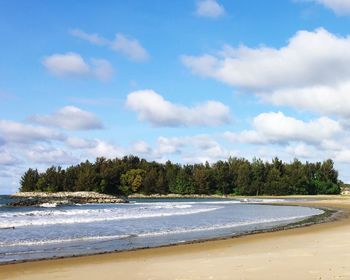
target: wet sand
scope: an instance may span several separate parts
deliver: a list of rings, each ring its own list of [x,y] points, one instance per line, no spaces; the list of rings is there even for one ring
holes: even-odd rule
[[[231,239],[143,250],[100,255],[23,263],[0,266],[0,279],[26,279],[30,280],[53,279],[98,279],[102,280],[117,279],[157,279],[161,280],[172,279],[295,279],[350,279],[350,198],[336,197],[336,198],[319,201],[293,203],[293,204],[336,208],[343,209],[344,213],[343,217],[337,221],[300,228],[296,228],[282,231],[257,234]]]

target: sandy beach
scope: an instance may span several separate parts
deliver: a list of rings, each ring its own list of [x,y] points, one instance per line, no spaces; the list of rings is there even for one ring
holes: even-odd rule
[[[350,279],[350,198],[339,197],[311,202],[301,202],[296,204],[344,209],[344,216],[339,220],[327,223],[275,232],[263,233],[231,239],[184,245],[127,252],[81,257],[23,263],[0,266],[0,279],[26,279],[30,280],[53,279],[126,279],[259,279]]]

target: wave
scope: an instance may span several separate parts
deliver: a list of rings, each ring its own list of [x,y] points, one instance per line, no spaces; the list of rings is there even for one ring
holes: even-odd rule
[[[41,206],[39,207],[49,208],[53,208],[57,207],[57,203],[44,203],[38,206]]]
[[[164,231],[156,232],[142,233],[137,236],[139,237],[144,237],[159,236],[173,234],[189,233],[193,232],[197,232],[215,230],[219,230],[239,227],[244,226],[258,225],[279,222],[285,222],[306,218],[311,216],[309,215],[298,215],[300,216],[296,216],[285,218],[277,218],[265,219],[257,221],[252,221],[240,222],[230,223],[219,225],[213,225],[187,229],[180,229]]]
[[[10,243],[0,242],[0,247],[30,246],[47,245],[54,244],[75,242],[84,241],[98,241],[119,240],[133,238],[148,238],[157,237],[169,235],[190,233],[208,231],[229,229],[238,227],[258,225],[281,222],[287,222],[306,218],[311,216],[309,215],[299,215],[290,217],[265,219],[257,221],[258,220],[251,221],[239,222],[223,224],[218,224],[199,227],[193,228],[184,228],[170,229],[165,231],[149,232],[135,234],[129,233],[131,234],[108,235],[102,236],[90,236],[71,238],[64,239],[44,240],[33,240],[17,241]],[[186,242],[186,240],[182,240],[181,242]]]
[[[156,205],[160,206],[169,207],[180,208],[182,204],[183,205],[187,205],[191,206],[196,205],[217,204],[239,204],[243,202],[239,200],[224,200],[220,201],[218,200],[216,201],[186,201],[166,202],[142,202],[132,201],[130,202],[134,205]]]
[[[246,203],[263,203],[280,202],[284,202],[288,200],[280,198],[273,199],[275,198],[265,198],[267,199],[259,198],[244,198],[239,200],[241,201],[239,202]]]
[[[111,213],[118,214],[123,211],[130,211],[130,208],[126,207],[130,205],[124,205],[123,208],[115,208],[93,209],[74,209],[74,208],[63,210],[65,209],[41,210],[27,211],[21,212],[17,212],[1,213],[0,218],[9,218],[28,217],[33,216],[37,217],[56,216],[74,216],[88,214],[86,215],[105,214],[109,214]],[[147,206],[143,208],[135,208],[131,211],[136,210],[140,210],[144,211],[146,210],[151,211],[157,209],[157,210],[162,209],[179,209],[192,208],[192,205],[187,204],[161,203],[142,203],[138,205]],[[41,207],[46,208],[55,208],[56,204],[54,203],[45,203],[40,205]],[[97,204],[96,206],[101,206]]]
[[[7,228],[16,227],[14,228],[29,226],[39,226],[63,224],[87,223],[109,221],[114,221],[132,219],[152,218],[159,217],[180,216],[185,215],[189,215],[213,211],[220,209],[220,207],[214,207],[208,208],[186,210],[181,208],[170,212],[154,211],[142,212],[139,208],[137,212],[128,211],[120,212],[110,210],[108,215],[106,215],[106,209],[100,210],[97,216],[95,211],[97,210],[73,210],[74,214],[61,211],[52,211],[48,212],[40,211],[31,211],[31,213],[20,213],[20,219],[16,218],[16,216],[12,217],[7,217],[5,221],[1,221],[4,216],[0,216],[0,228]],[[86,215],[77,215],[77,211],[81,214],[83,213]],[[46,216],[48,218],[42,218]]]
[[[64,243],[82,241],[88,241],[101,240],[99,241],[112,240],[123,239],[132,237],[135,235],[129,234],[123,234],[121,235],[117,235],[95,236],[89,236],[73,238],[62,239],[46,240],[29,240],[13,242],[13,243],[0,242],[0,247],[5,247],[24,246],[45,245]]]

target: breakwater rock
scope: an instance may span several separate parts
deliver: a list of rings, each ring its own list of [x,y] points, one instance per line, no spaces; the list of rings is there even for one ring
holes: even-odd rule
[[[125,198],[119,197],[111,195],[96,193],[97,192],[59,192],[55,193],[39,192],[20,192],[10,196],[13,198],[16,198],[16,201],[9,203],[9,206],[45,206],[50,204],[53,205],[72,205],[76,204],[99,203],[126,203],[129,201]]]

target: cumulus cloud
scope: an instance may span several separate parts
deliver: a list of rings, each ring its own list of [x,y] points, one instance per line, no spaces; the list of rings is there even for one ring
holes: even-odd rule
[[[275,113],[274,111],[269,113],[263,113],[254,118],[253,123],[254,130],[249,130],[238,133],[228,132],[225,133],[225,138],[233,142],[240,142],[256,144],[277,143],[285,143],[297,141],[314,144],[319,144],[324,140],[333,138],[343,132],[343,128],[338,122],[326,117],[323,117],[313,120],[307,122],[286,116],[281,112]]]
[[[137,39],[127,36],[121,33],[116,33],[114,40],[109,40],[102,37],[97,34],[90,34],[83,31],[79,29],[70,29],[70,34],[83,40],[85,40],[93,44],[101,46],[106,46],[112,50],[122,54],[134,61],[142,62],[149,59],[149,54]]]
[[[296,88],[290,88],[274,90],[269,94],[260,94],[262,100],[277,105],[283,105],[295,108],[301,110],[307,110],[320,113],[321,114],[327,114],[342,116],[348,118],[350,117],[350,94],[349,96],[350,88],[350,78],[349,81],[332,86],[325,85]]]
[[[304,143],[295,143],[297,144],[288,145],[286,148],[286,152],[290,154],[292,157],[308,159],[315,157],[315,155],[319,153],[320,152],[316,150],[314,146],[308,145]]]
[[[111,79],[113,75],[114,71],[112,66],[110,62],[104,59],[96,59],[92,58],[91,61],[90,71],[90,75],[102,81],[107,81]]]
[[[196,11],[196,15],[203,17],[216,18],[221,16],[225,14],[225,10],[223,6],[219,4],[216,0],[198,0],[197,3]]]
[[[115,145],[102,140],[96,139],[95,142],[95,146],[91,148],[89,148],[85,150],[88,156],[95,157],[93,158],[100,157],[110,158],[121,157],[125,155],[126,155],[125,149],[121,147]]]
[[[335,153],[334,159],[336,162],[343,163],[350,163],[350,149],[345,149],[340,152]],[[346,174],[349,172],[345,171],[344,171],[344,175],[346,176],[348,176],[349,175],[345,175]],[[345,169],[348,170],[348,168]]]
[[[169,154],[180,153],[180,149],[185,146],[186,142],[186,139],[177,137],[167,138],[169,137],[162,137],[162,136],[158,138],[157,143],[158,149],[157,147],[157,152],[161,154]]]
[[[339,15],[350,15],[350,2],[347,0],[308,0],[316,3],[321,4],[326,7],[329,8]]]
[[[137,154],[150,154],[152,151],[152,149],[145,141],[141,140],[139,141],[138,141],[133,144],[132,151]]]
[[[124,35],[120,33],[117,33],[113,42],[111,42],[111,47],[112,49],[125,55],[131,59],[137,61],[143,61],[148,60],[149,56],[147,52],[136,39],[131,38]]]
[[[68,147],[76,149],[83,149],[92,148],[96,146],[96,141],[88,139],[85,139],[77,137],[71,136],[73,137],[68,137],[65,141]]]
[[[106,60],[102,59],[93,59],[89,62],[85,61],[79,54],[71,52],[63,54],[54,54],[43,59],[42,63],[51,74],[58,77],[67,77],[71,78],[86,77],[93,77],[104,81],[108,80],[112,77],[113,73],[113,68],[111,64]]]
[[[350,87],[350,37],[337,36],[321,28],[312,32],[306,31],[299,31],[289,41],[287,45],[279,49],[266,47],[251,48],[244,46],[236,47],[226,46],[216,55],[205,54],[201,56],[182,56],[182,62],[195,73],[205,77],[209,77],[236,87],[254,92],[264,100],[277,105],[285,105],[318,112],[324,114],[330,113],[345,116],[350,115],[347,109],[350,104],[347,92]]]
[[[0,134],[5,142],[28,143],[38,141],[62,140],[66,137],[64,135],[54,130],[41,126],[36,126],[30,125],[8,120],[0,120]]]
[[[35,146],[25,152],[27,159],[28,159],[33,163],[39,164],[54,165],[60,165],[75,164],[79,162],[78,158],[77,158],[70,153],[66,151],[63,149],[53,147],[39,146]]]
[[[34,115],[29,117],[30,120],[41,124],[48,125],[70,130],[84,130],[99,129],[103,128],[102,122],[93,114],[89,112],[80,109],[80,108],[73,106],[65,106],[56,112],[51,115]]]
[[[194,135],[196,136],[173,137],[158,137],[156,147],[153,152],[160,158],[167,158],[171,155],[176,155],[180,158],[182,162],[190,163],[207,162],[214,162],[218,160],[226,159],[231,156],[236,156],[238,153],[235,151],[230,150],[223,147],[212,136],[208,135]]]
[[[172,127],[181,126],[214,126],[230,123],[230,109],[225,105],[216,101],[208,101],[192,107],[188,107],[183,105],[174,104],[166,100],[160,95],[152,90],[142,90],[140,91],[136,91],[129,94],[126,101],[126,106],[137,113],[140,119],[148,122],[155,126],[168,126]]]
[[[218,55],[188,56],[182,56],[182,62],[195,73],[222,81],[231,85],[261,91],[284,87],[299,87],[317,85],[326,83],[332,85],[348,79],[350,72],[350,37],[338,37],[330,33],[324,29],[320,28],[313,32],[305,31],[300,31],[293,37],[289,40],[288,45],[279,49],[266,47],[250,48],[243,46],[236,48],[226,45]]]

